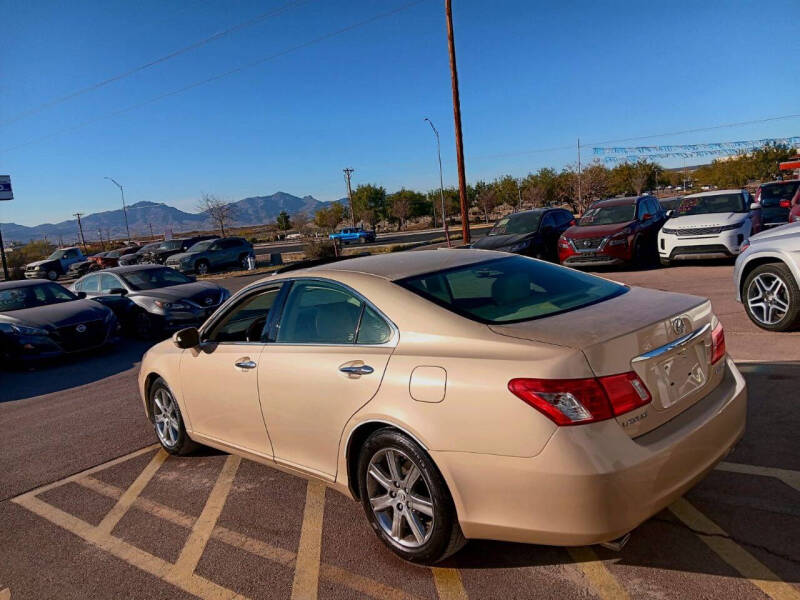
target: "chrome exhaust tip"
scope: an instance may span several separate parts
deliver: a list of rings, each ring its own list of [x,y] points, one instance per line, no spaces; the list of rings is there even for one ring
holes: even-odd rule
[[[602,547],[615,552],[620,552],[628,542],[631,536],[630,531],[622,536],[616,539],[606,542],[599,544]]]

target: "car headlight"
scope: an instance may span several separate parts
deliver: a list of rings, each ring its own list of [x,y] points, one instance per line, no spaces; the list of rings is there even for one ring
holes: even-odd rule
[[[164,310],[189,310],[190,308],[187,304],[179,302],[172,303],[164,301],[158,300],[154,301],[155,306]]]
[[[49,332],[42,328],[33,327],[22,325],[6,323],[0,323],[0,331],[11,335],[30,336],[48,336]]]
[[[508,252],[517,252],[526,248],[530,245],[531,241],[532,240],[525,240],[523,241],[518,243],[513,245],[514,246],[509,247]]]
[[[633,231],[628,227],[608,238],[607,246],[614,246],[623,245],[627,246],[628,242],[627,236],[629,236]]]
[[[747,220],[743,220],[743,221],[734,224],[721,227],[720,226],[720,231],[726,231],[735,230],[740,228],[746,224]]]
[[[664,226],[661,230],[664,234],[668,234],[673,235],[677,234],[678,229],[673,229],[665,227]]]

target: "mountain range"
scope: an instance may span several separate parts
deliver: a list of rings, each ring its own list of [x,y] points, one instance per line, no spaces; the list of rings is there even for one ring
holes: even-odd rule
[[[127,206],[127,217],[131,238],[150,236],[150,226],[156,235],[163,234],[167,229],[176,233],[214,228],[205,213],[189,213],[163,203],[143,201]],[[234,226],[244,226],[259,225],[273,222],[282,210],[291,215],[302,213],[312,215],[329,203],[320,201],[311,196],[298,197],[284,192],[277,192],[271,195],[245,198],[232,203],[234,210]],[[4,241],[26,242],[46,238],[54,242],[74,243],[78,235],[78,224],[76,219],[53,223],[48,223],[29,227],[12,223],[0,223]],[[121,209],[83,215],[81,221],[86,241],[97,240],[102,231],[102,238],[126,238],[125,217]],[[334,202],[341,202],[347,199],[341,199]]]

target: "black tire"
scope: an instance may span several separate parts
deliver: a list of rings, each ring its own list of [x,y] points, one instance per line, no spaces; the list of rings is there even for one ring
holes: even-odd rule
[[[671,259],[665,258],[660,258],[659,260],[661,265],[665,267],[670,267],[672,263]]]
[[[57,281],[59,276],[58,272],[52,269],[47,272],[47,279],[51,281]]]
[[[242,269],[247,270],[248,268],[248,254],[243,254],[239,257],[238,262]]]
[[[186,431],[179,406],[166,383],[162,378],[158,378],[151,386],[149,392],[149,398],[151,413],[153,417],[153,423],[157,439],[163,448],[169,453],[175,455],[185,455],[190,453],[198,447],[198,444],[190,439]],[[159,416],[160,412],[157,406],[156,399],[158,395],[163,392],[171,398],[174,409],[174,417],[177,424],[174,443],[169,443],[164,440],[159,432]]]
[[[199,260],[195,265],[194,270],[196,274],[201,275],[207,275],[210,270],[210,265],[208,261],[204,260]]]
[[[358,482],[361,501],[368,520],[376,534],[387,547],[398,556],[411,562],[423,564],[433,564],[441,561],[460,550],[466,542],[458,522],[455,508],[445,481],[433,461],[417,443],[403,433],[391,428],[385,428],[376,431],[366,440],[360,451],[358,470]],[[426,487],[432,507],[432,520],[428,523],[430,534],[426,541],[417,547],[407,547],[394,540],[381,524],[372,508],[370,500],[368,477],[372,479],[368,472],[371,460],[387,450],[392,450],[401,454],[408,464],[412,463],[419,469],[420,475],[419,479]],[[412,486],[406,490],[410,499],[412,489],[419,489]]]
[[[365,244],[367,241],[368,240],[364,237],[359,237],[359,244]]]
[[[761,328],[770,331],[786,331],[796,328],[800,325],[800,289],[789,268],[784,263],[768,263],[755,267],[746,278],[742,290],[742,300],[747,314],[751,321]],[[785,285],[786,294],[780,298],[788,297],[788,309],[783,317],[775,323],[766,323],[757,315],[752,310],[748,301],[751,293],[751,289],[756,279],[763,275],[778,279]]]

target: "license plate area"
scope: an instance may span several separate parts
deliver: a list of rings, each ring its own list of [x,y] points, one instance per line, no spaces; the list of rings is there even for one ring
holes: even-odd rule
[[[706,349],[702,339],[698,339],[695,343],[676,352],[657,363],[654,368],[659,390],[657,397],[657,409],[668,409],[707,385],[709,373],[708,359],[706,355]]]

